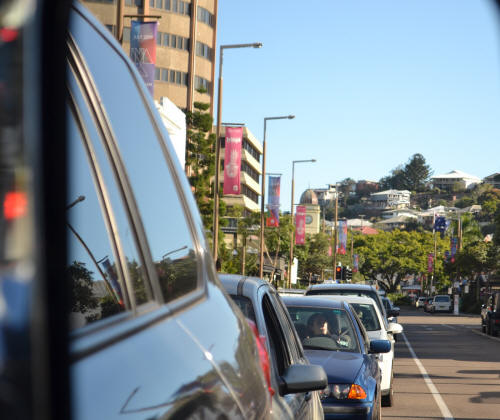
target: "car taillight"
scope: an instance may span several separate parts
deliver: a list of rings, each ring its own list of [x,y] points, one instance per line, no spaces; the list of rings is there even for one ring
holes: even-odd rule
[[[265,340],[266,340],[265,336],[259,334],[256,326],[254,322],[247,318],[247,321],[251,328],[254,334],[256,340],[261,368],[264,374],[270,395],[273,397],[275,392],[271,385],[270,370],[270,366],[269,357],[266,349]]]
[[[27,198],[25,192],[13,191],[6,194],[4,199],[3,208],[4,218],[7,220],[13,220],[25,216],[27,211]]]

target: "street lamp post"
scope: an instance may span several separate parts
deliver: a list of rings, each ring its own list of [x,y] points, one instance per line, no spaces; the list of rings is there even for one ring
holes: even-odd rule
[[[223,80],[222,76],[223,58],[223,53],[224,49],[247,48],[258,48],[262,47],[262,43],[250,43],[246,44],[220,45],[219,62],[218,93],[217,117],[216,140],[216,151],[214,197],[213,222],[213,255],[214,261],[217,261],[218,255],[218,239],[219,217],[219,183],[220,161],[220,141],[221,121]]]
[[[266,129],[268,120],[289,119],[295,118],[294,114],[286,116],[268,117],[264,118],[263,148],[262,168],[261,185],[261,209],[260,232],[260,266],[259,277],[263,279],[264,253],[264,228],[265,220],[264,213],[265,207],[264,205],[265,201],[266,161]]]
[[[292,161],[292,172],[291,195],[291,219],[292,227],[290,247],[290,257],[288,273],[288,287],[291,287],[291,272],[293,261],[293,257],[295,234],[293,227],[294,219],[293,221],[294,209],[294,167],[296,163],[316,162],[316,159],[310,159],[306,160],[296,160]]]

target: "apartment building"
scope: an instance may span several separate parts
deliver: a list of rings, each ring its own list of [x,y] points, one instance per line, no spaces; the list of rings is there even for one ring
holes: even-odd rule
[[[451,191],[455,188],[464,189],[469,189],[482,182],[480,178],[474,175],[470,175],[464,172],[458,170],[454,170],[444,174],[436,175],[431,177],[434,188],[438,188],[445,191]]]
[[[210,112],[213,116],[215,54],[218,0],[82,0],[83,4],[110,30],[121,43],[126,53],[130,54],[130,29],[132,20],[140,20],[145,16],[144,21],[158,21],[154,99],[158,101],[163,97],[167,97],[182,110],[191,110],[195,101],[210,103]],[[197,92],[201,88],[205,89],[205,93]]]
[[[406,190],[395,190],[393,189],[370,194],[371,207],[375,209],[385,210],[386,209],[395,209],[408,208],[410,204],[410,191]]]

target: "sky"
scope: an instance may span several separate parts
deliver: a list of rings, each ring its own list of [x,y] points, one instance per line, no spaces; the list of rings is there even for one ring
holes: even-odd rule
[[[500,170],[500,28],[498,12],[489,0],[392,0],[251,0],[219,0],[217,58],[220,45],[262,42],[262,49],[231,49],[224,52],[222,122],[243,122],[262,142],[264,118],[292,114],[297,117],[292,120],[269,121],[267,125],[267,172],[281,173],[282,212],[290,210],[292,160],[317,159],[316,163],[295,164],[295,204],[299,201],[301,193],[308,188],[322,188],[346,178],[378,180],[416,153],[421,153],[436,175],[457,169],[482,178]]]

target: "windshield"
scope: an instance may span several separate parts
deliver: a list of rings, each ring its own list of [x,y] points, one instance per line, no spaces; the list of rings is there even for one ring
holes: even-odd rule
[[[340,351],[351,352],[360,352],[354,328],[349,315],[344,309],[337,309],[313,307],[301,307],[289,306],[288,310],[295,327],[302,342],[304,349],[310,349]]]
[[[451,299],[447,296],[439,296],[434,299],[435,302],[449,302],[450,300]]]

